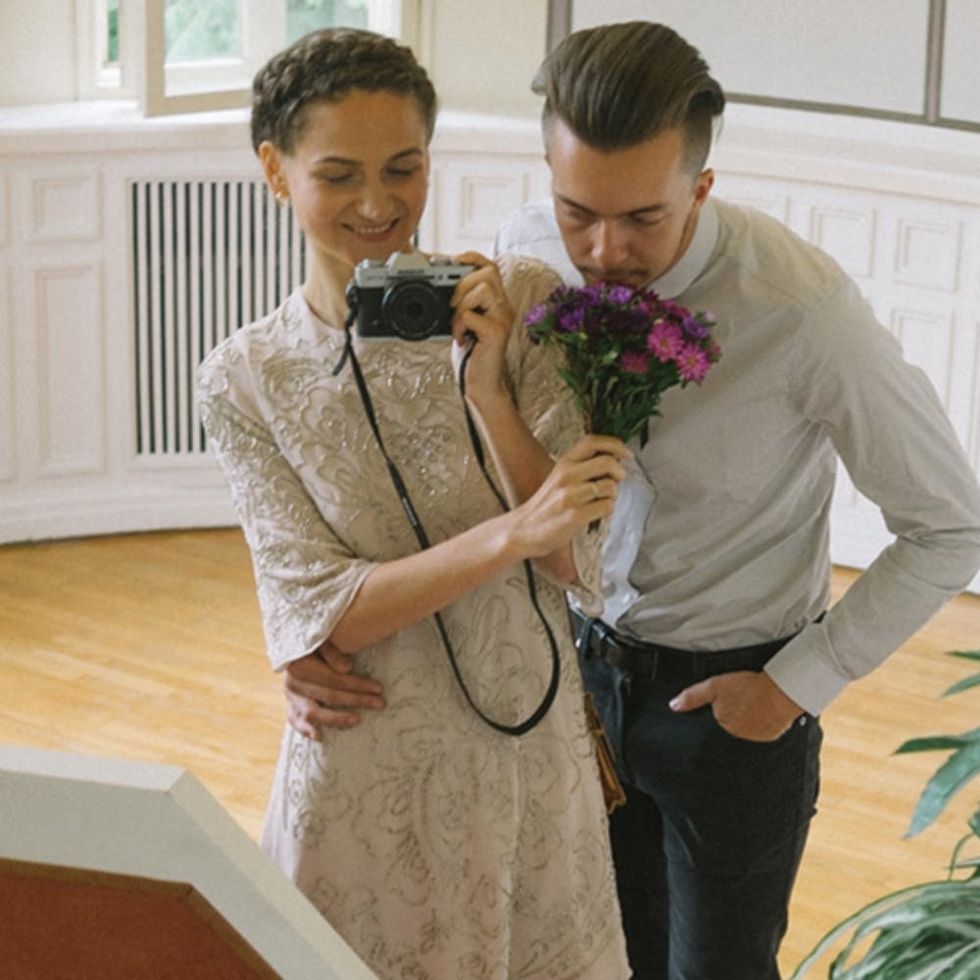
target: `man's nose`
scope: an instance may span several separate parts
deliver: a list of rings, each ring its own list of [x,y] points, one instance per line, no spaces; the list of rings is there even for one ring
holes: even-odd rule
[[[606,271],[621,268],[627,255],[626,241],[621,229],[617,228],[612,221],[598,221],[592,232],[591,249],[591,256],[593,263],[599,270]]]

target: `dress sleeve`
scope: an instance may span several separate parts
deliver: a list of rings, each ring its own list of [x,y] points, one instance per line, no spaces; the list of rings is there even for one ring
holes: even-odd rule
[[[565,356],[557,348],[532,342],[523,321],[532,306],[545,301],[561,280],[551,268],[535,260],[505,255],[497,259],[505,286],[516,314],[515,324],[508,343],[508,370],[518,411],[535,437],[553,457],[557,458],[573,446],[585,433],[584,419],[575,402],[574,397],[557,372]],[[608,521],[602,521],[596,530],[582,530],[572,541],[578,583],[569,590],[583,610],[597,616],[601,608],[601,552],[606,536]]]
[[[325,521],[300,478],[281,453],[275,439],[248,398],[244,385],[231,383],[222,365],[211,358],[201,369],[198,380],[198,401],[210,448],[224,472],[251,554],[268,654],[275,670],[314,651],[333,631],[375,564],[351,553]]]
[[[794,377],[807,379],[801,395],[801,413],[824,427],[857,488],[879,506],[886,526],[896,536],[820,622],[809,627],[779,652],[765,669],[788,695],[813,714],[819,713],[851,680],[867,674],[914,633],[972,578],[980,561],[980,488],[932,385],[923,372],[904,361],[899,344],[878,322],[854,285],[845,281],[834,297],[813,316]]]

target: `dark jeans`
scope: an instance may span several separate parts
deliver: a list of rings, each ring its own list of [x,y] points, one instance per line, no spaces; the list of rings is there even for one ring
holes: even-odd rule
[[[685,714],[674,713],[667,704],[680,690],[713,674],[739,670],[760,670],[782,643],[766,647],[700,655],[659,653],[656,671],[612,665],[584,648],[580,651],[586,684],[595,696],[619,765],[629,800],[610,817],[611,839],[629,956],[636,980],[779,980],[776,954],[787,925],[788,902],[818,794],[821,731],[817,719],[805,714],[773,743],[752,742],[731,736],[715,722],[710,706]]]

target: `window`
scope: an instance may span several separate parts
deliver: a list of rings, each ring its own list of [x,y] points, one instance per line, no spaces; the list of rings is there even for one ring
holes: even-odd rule
[[[759,0],[741,4],[735,17],[727,0],[577,0],[550,0],[549,44],[554,44],[570,31],[606,22],[645,19],[668,23],[701,50],[731,101],[858,115],[966,129],[980,129],[980,111],[977,100],[976,50],[980,41],[980,3],[971,0],[841,0],[788,4],[783,0]]]
[[[329,26],[364,27],[412,42],[419,0],[76,0],[80,41],[89,70],[83,74],[81,95],[138,99],[145,115],[247,106],[251,80],[258,68],[276,51],[311,30]]]

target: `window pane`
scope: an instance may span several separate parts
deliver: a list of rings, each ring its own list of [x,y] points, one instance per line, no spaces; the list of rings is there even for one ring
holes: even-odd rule
[[[949,0],[946,8],[945,41],[941,102],[941,115],[946,118],[972,122],[980,125],[980,100],[978,100],[977,51],[980,44],[980,10],[974,0]]]
[[[921,116],[924,105],[924,84],[930,0],[822,0],[816,3],[757,0],[735,4],[728,0],[575,0],[572,9],[572,30],[605,22],[646,19],[668,24],[699,48],[726,92],[772,99],[799,100],[818,104],[852,106]]]
[[[166,59],[168,63],[184,61],[198,61],[239,56],[240,50],[238,0],[167,0],[165,8],[166,30]]]
[[[367,28],[369,0],[287,0],[287,44],[311,31],[324,27],[339,26]]]
[[[106,36],[104,49],[105,53],[104,66],[119,64],[119,0],[107,0],[105,9],[106,17]]]

